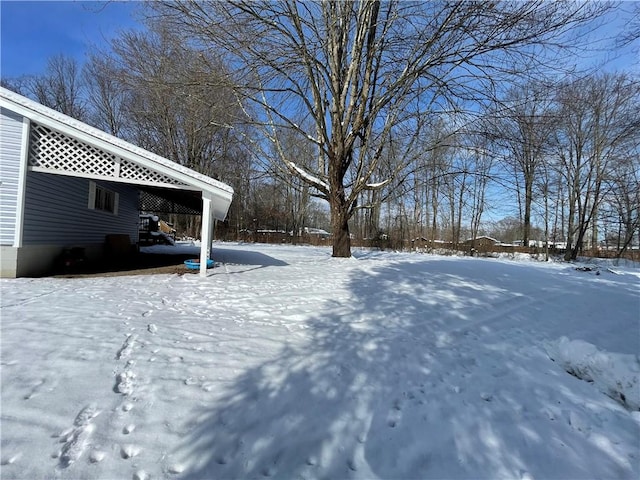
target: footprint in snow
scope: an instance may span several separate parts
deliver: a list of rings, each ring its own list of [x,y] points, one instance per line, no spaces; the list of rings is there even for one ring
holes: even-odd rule
[[[138,336],[134,334],[128,335],[123,344],[116,354],[116,359],[122,359],[128,357],[131,353],[135,344],[137,337]]]
[[[129,459],[134,457],[140,454],[141,450],[141,448],[135,445],[131,444],[126,444],[121,447],[121,457],[124,459]]]
[[[480,393],[480,398],[485,401],[487,402],[491,402],[493,399],[493,394],[489,392],[484,391]]]
[[[43,386],[46,382],[46,378],[38,381],[32,388],[31,392],[27,394],[23,397],[24,400],[28,400],[39,394]]]
[[[83,426],[88,425],[90,421],[101,413],[101,410],[98,409],[97,405],[92,403],[88,405],[79,412],[74,421],[74,426]]]
[[[133,480],[148,480],[151,478],[150,474],[143,470],[139,470],[133,473]]]
[[[588,420],[587,420],[581,415],[574,411],[570,411],[568,414],[568,422],[574,429],[583,433],[587,435],[591,432],[591,426]]]
[[[272,467],[268,467],[264,469],[263,468],[262,475],[266,477],[270,477],[274,475],[275,471],[276,470]]]
[[[98,463],[102,461],[106,456],[106,452],[98,450],[93,450],[90,455],[88,460],[92,463]]]
[[[94,404],[90,404],[79,412],[74,421],[74,427],[64,432],[61,436],[61,440],[64,444],[60,451],[59,458],[59,463],[62,468],[66,468],[79,459],[82,455],[87,447],[89,438],[94,429],[94,425],[90,421],[102,412]]]
[[[116,383],[114,387],[114,393],[121,393],[125,395],[130,395],[133,391],[133,381],[136,375],[132,371],[128,370],[124,372],[117,375],[116,379]]]
[[[199,384],[202,388],[207,380],[208,379],[204,376],[200,376],[196,378],[193,377],[189,377],[184,380],[184,384],[187,385],[194,385]]]
[[[393,405],[387,417],[387,425],[391,428],[395,428],[399,422],[401,418],[401,404],[400,400],[396,399],[393,403]]]
[[[182,473],[185,469],[184,465],[183,465],[179,463],[175,463],[177,464],[172,464],[167,467],[167,471],[172,474],[177,474]]]
[[[0,465],[4,466],[6,465],[10,465],[17,462],[21,457],[23,453],[19,452],[14,454],[5,457],[4,456],[0,462]]]
[[[135,430],[136,426],[133,424],[129,424],[123,428],[123,434],[127,435],[131,433]]]
[[[156,325],[152,323],[148,325],[147,329],[150,333],[155,334],[157,331],[158,330]]]

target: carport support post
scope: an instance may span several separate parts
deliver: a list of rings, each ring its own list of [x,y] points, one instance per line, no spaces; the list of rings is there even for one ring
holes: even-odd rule
[[[203,204],[201,228],[201,240],[200,263],[200,276],[205,277],[207,274],[207,260],[209,259],[211,246],[212,242],[213,224],[211,204],[211,198],[203,192],[202,196]]]

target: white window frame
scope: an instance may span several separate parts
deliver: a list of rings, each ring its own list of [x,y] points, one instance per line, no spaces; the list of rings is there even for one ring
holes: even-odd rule
[[[118,215],[119,199],[119,193],[97,184],[93,181],[89,181],[89,185],[88,208],[91,210],[101,211],[116,216]]]

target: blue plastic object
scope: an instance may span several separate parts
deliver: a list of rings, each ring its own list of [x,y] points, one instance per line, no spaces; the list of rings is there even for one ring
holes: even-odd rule
[[[201,269],[200,268],[200,261],[195,259],[188,259],[190,260],[185,260],[184,263],[188,269],[197,270]],[[211,259],[207,259],[207,268],[213,268],[215,262]]]

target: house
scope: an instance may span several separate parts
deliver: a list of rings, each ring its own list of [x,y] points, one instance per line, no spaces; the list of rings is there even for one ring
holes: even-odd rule
[[[233,189],[225,184],[191,170],[5,89],[0,87],[0,277],[32,276],[46,273],[63,250],[71,247],[84,249],[88,258],[95,258],[104,254],[109,238],[129,238],[132,244],[138,243],[139,212],[202,214],[202,227],[200,261],[202,275],[206,275],[206,260],[209,256],[214,222],[225,219],[233,196]]]
[[[304,235],[308,235],[310,237],[322,239],[327,239],[331,237],[331,233],[330,233],[323,229],[310,227],[304,227],[303,232]]]
[[[467,239],[464,243],[466,245],[476,249],[488,249],[500,244],[500,241],[494,238],[487,236],[479,236],[475,238]]]

